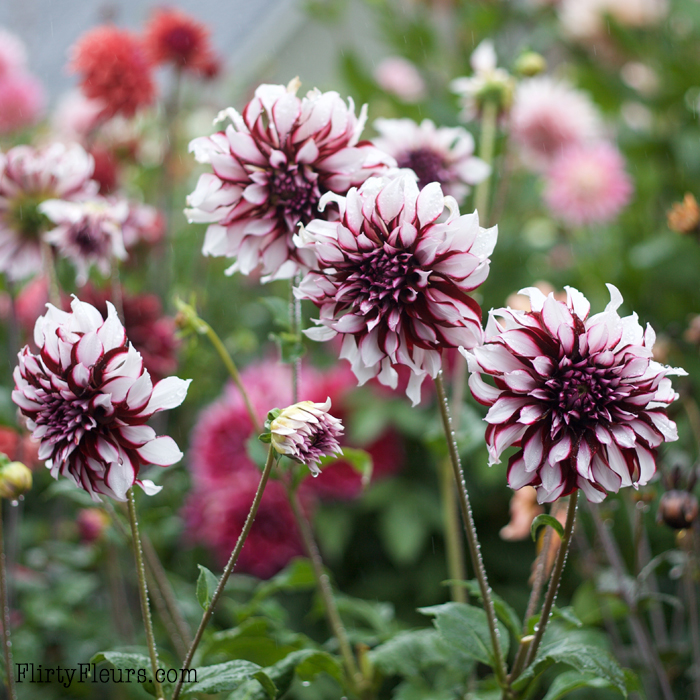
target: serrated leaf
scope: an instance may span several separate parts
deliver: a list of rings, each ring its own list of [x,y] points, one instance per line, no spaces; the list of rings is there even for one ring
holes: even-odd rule
[[[605,679],[580,673],[577,671],[568,671],[561,674],[555,678],[543,700],[558,700],[564,697],[574,690],[584,687],[597,688],[611,688],[610,683]]]
[[[253,602],[259,602],[268,597],[280,591],[300,591],[309,590],[315,587],[316,581],[312,566],[310,561],[302,557],[295,557],[285,568],[270,579],[259,584],[256,590],[253,598]]]
[[[438,645],[440,638],[439,633],[433,629],[420,629],[412,631],[401,632],[386,642],[376,647],[369,652],[369,657],[373,665],[385,674],[409,677],[419,675],[428,667],[445,663],[444,654]]]
[[[108,662],[118,669],[126,669],[130,668],[137,669],[142,668],[147,670],[150,676],[151,668],[150,657],[144,654],[113,651],[106,651],[104,652],[99,652],[90,659],[90,663],[97,665],[103,662]]]
[[[480,608],[462,603],[451,602],[445,604],[418,609],[423,614],[435,616],[434,623],[440,634],[447,643],[452,645],[467,656],[492,667],[495,665],[495,657],[491,642],[491,636],[485,611]],[[508,654],[509,637],[504,626],[499,624],[499,632],[504,656]]]
[[[560,522],[552,515],[543,513],[537,516],[533,521],[531,525],[531,534],[533,541],[536,541],[538,529],[543,526],[549,526],[553,528],[560,538],[563,538],[564,534],[564,529]]]
[[[196,586],[196,597],[201,607],[206,610],[209,605],[218,584],[218,579],[211,571],[202,565],[198,565],[200,572]]]
[[[491,590],[491,595],[496,615],[506,626],[518,642],[521,638],[523,625],[519,617],[513,608],[508,603]],[[448,580],[443,582],[443,585],[457,585],[465,587],[473,597],[477,597],[480,601],[482,600],[481,591],[478,582],[474,579],[466,581],[460,580]]]
[[[552,607],[552,615],[560,618],[579,628],[583,627],[583,623],[574,612],[573,607],[569,606],[561,608],[555,605]]]
[[[234,690],[247,681],[254,680],[260,682],[267,697],[275,698],[277,694],[277,689],[274,683],[260,666],[251,662],[243,660],[235,660],[196,669],[196,681],[183,688],[182,696],[198,693],[212,694],[224,691]]]

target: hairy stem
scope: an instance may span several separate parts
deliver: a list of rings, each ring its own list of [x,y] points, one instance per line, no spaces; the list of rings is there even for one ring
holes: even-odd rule
[[[300,282],[300,276],[298,273],[293,280],[290,280],[290,307],[289,312],[291,332],[295,339],[295,342],[301,342],[301,300],[294,295],[294,286],[298,286]],[[294,358],[292,365],[292,403],[298,403],[300,392],[301,358]]]
[[[230,576],[234,569],[246,540],[250,532],[258,510],[267,483],[273,466],[275,462],[275,450],[270,446],[264,469],[250,509],[242,530],[210,601],[205,610],[194,638],[183,663],[183,670],[189,669],[196,650],[200,642],[205,629],[224,590]],[[172,696],[172,700],[177,700],[180,694],[185,676],[181,674]]]
[[[2,524],[2,511],[1,509],[2,499],[0,499],[0,607],[2,611],[2,623],[3,629],[2,640],[3,652],[6,669],[6,682],[9,700],[17,700],[14,682],[11,643],[10,614],[7,592],[7,576],[5,555],[4,548],[4,536]]]
[[[494,100],[488,100],[483,104],[481,122],[481,131],[479,149],[479,157],[488,164],[492,164],[495,146],[497,128],[498,106]],[[480,221],[484,226],[488,225],[490,196],[492,177],[492,173],[476,186],[474,198],[474,204],[479,216]]]
[[[127,491],[129,519],[131,528],[133,547],[139,584],[139,591],[141,608],[153,676],[154,687],[157,700],[165,699],[162,686],[158,679],[157,673],[158,669],[158,658],[148,599],[148,593],[142,549],[138,526],[133,487]]]
[[[472,563],[479,586],[489,628],[496,663],[494,671],[501,687],[506,687],[506,666],[501,646],[494,607],[486,574],[484,567],[468,494],[464,480],[459,454],[452,426],[450,411],[441,371],[435,379],[439,409],[447,442],[465,530]]]
[[[466,569],[463,551],[463,546],[457,506],[457,498],[455,482],[452,472],[450,460],[445,460],[439,465],[441,494],[441,498],[443,509],[443,526],[446,548],[448,575],[450,579],[456,582],[466,580]],[[466,603],[468,599],[467,589],[457,583],[452,583],[450,587],[451,599],[456,602]]]

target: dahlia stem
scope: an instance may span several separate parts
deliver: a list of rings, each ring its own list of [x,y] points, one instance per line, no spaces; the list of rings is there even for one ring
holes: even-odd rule
[[[148,593],[142,549],[138,526],[133,487],[127,491],[129,519],[131,527],[133,547],[139,584],[140,603],[151,664],[155,693],[157,700],[165,700],[163,689],[158,677],[158,657],[148,599]]]
[[[323,602],[328,623],[338,643],[345,667],[346,672],[353,686],[359,689],[364,687],[364,677],[359,669],[337,606],[329,578],[324,568],[322,557],[314,537],[311,525],[302,508],[296,492],[290,485],[287,479],[283,479],[289,502],[299,529],[306,552],[311,562],[319,593]]]
[[[491,167],[493,160],[497,128],[498,104],[492,100],[487,100],[483,103],[481,122],[481,129],[479,149],[479,157]],[[492,176],[491,172],[484,180],[477,185],[474,197],[474,203],[482,225],[487,226],[489,218],[488,214]]]
[[[292,333],[296,342],[301,342],[301,301],[294,294],[294,286],[300,284],[300,276],[298,273],[293,280],[290,280],[290,305],[289,312],[291,333]],[[301,357],[293,359],[292,366],[292,404],[299,403],[301,366]]]
[[[438,405],[446,438],[458,494],[461,511],[473,568],[478,582],[489,628],[494,655],[495,665],[494,670],[500,686],[505,688],[507,684],[507,672],[498,630],[495,611],[485,569],[481,555],[479,542],[474,523],[468,494],[462,470],[458,449],[453,431],[450,411],[441,370],[434,380],[438,398]]]
[[[534,660],[550,618],[552,608],[556,599],[561,579],[569,549],[575,524],[578,496],[579,492],[577,488],[570,496],[564,532],[543,604],[540,614],[540,619],[535,631],[534,638],[528,649],[525,666],[529,666]],[[512,680],[518,677],[513,674]]]
[[[111,300],[114,305],[118,315],[123,324],[125,322],[123,296],[120,279],[119,260],[115,257],[112,258],[110,281],[111,287]]]
[[[454,581],[462,581],[466,579],[466,570],[463,552],[463,545],[456,502],[457,498],[455,481],[451,471],[450,460],[444,460],[439,468],[441,495],[443,510],[443,526],[446,545],[446,553],[449,578]],[[452,583],[450,587],[451,599],[456,602],[467,603],[468,599],[467,590],[458,583]]]
[[[48,280],[48,287],[49,301],[56,307],[60,309],[61,305],[60,288],[55,267],[54,255],[51,245],[42,239],[41,244],[41,251],[44,270]]]
[[[183,670],[190,668],[196,650],[201,640],[205,629],[224,590],[230,576],[234,569],[246,540],[250,532],[275,460],[276,453],[271,446],[268,452],[266,463],[261,476],[260,481],[244,525],[220,579],[209,603],[204,611],[201,621],[183,663]],[[177,700],[180,694],[185,675],[181,674],[172,696],[172,700]]]
[[[700,633],[695,575],[697,566],[692,544],[687,541],[697,536],[697,530],[690,529],[685,532],[683,544],[686,551],[687,561],[683,575],[683,579],[689,619],[688,623],[690,631],[693,665],[695,669],[693,684],[695,700],[700,700],[700,676],[697,672],[700,668]]]
[[[1,510],[2,499],[0,499],[0,606],[2,610],[2,623],[3,629],[2,642],[6,671],[6,682],[9,700],[17,700],[14,682],[12,658],[10,618],[10,613],[7,590],[7,577],[6,562],[4,548],[4,534],[2,524],[2,508]]]

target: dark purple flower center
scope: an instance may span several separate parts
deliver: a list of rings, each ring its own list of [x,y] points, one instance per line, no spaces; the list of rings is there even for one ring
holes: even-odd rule
[[[85,223],[72,229],[69,235],[72,242],[77,248],[83,257],[100,256],[105,254],[106,250],[106,237],[99,227],[89,223]]]
[[[298,223],[307,224],[316,217],[318,205],[321,195],[314,175],[310,176],[299,166],[294,166],[285,171],[276,170],[271,173],[269,181],[269,188],[272,204],[284,218],[290,230],[295,230]]]
[[[89,397],[76,397],[68,400],[56,392],[54,395],[47,394],[42,400],[44,407],[35,419],[37,426],[46,426],[47,431],[41,440],[57,444],[61,444],[66,456],[79,444],[84,434],[97,428],[98,423],[89,407]]]
[[[421,148],[408,151],[397,159],[399,167],[412,169],[418,177],[418,185],[420,189],[432,182],[438,182],[444,185],[445,179],[445,165],[443,157],[433,150],[426,148]]]
[[[165,42],[170,50],[183,64],[187,62],[193,49],[197,42],[197,37],[190,27],[181,26],[172,29],[165,35]]]

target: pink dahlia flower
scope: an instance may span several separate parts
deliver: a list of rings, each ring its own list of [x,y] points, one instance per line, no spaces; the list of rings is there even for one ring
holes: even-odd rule
[[[313,221],[296,236],[298,245],[313,249],[319,270],[308,273],[295,292],[299,298],[311,299],[320,309],[319,327],[304,332],[314,340],[328,340],[341,333],[344,337],[340,358],[348,359],[360,385],[376,376],[381,383],[395,389],[399,380],[395,365],[406,365],[413,371],[406,393],[416,405],[420,400],[420,387],[426,375],[436,377],[441,367],[441,349],[474,346],[482,343],[481,308],[468,294],[486,279],[498,229],[480,228],[477,213],[461,216],[455,199],[443,196],[440,185],[434,182],[421,190],[410,176],[403,175],[394,179],[370,178],[360,189],[352,188],[346,198],[330,193],[322,199],[321,208],[334,201],[339,206],[339,222]]]
[[[603,142],[590,146],[576,146],[566,150],[556,159],[546,175],[543,199],[553,215],[568,225],[576,226],[611,222],[630,201],[633,191],[633,186],[630,178],[626,172],[624,160],[619,151],[610,143]]]
[[[86,199],[96,194],[98,185],[91,178],[94,165],[91,157],[81,146],[73,145],[68,147],[57,142],[39,150],[29,146],[17,146],[4,154],[0,152],[0,270],[13,280],[19,280],[34,274],[42,268],[41,247],[41,237],[50,227],[50,222],[39,210],[40,204],[49,199],[60,199],[74,201]]]
[[[27,50],[22,40],[16,35],[0,27],[0,78],[3,78],[13,73],[25,71],[27,63]]]
[[[223,131],[193,140],[189,147],[199,162],[211,164],[213,172],[201,175],[195,191],[189,195],[186,213],[190,222],[209,223],[203,249],[205,255],[233,257],[237,260],[228,271],[249,274],[260,265],[266,278],[287,278],[314,265],[313,255],[309,250],[299,251],[293,242],[293,235],[299,223],[306,224],[318,215],[317,208],[321,196],[328,191],[344,194],[350,187],[359,185],[372,174],[396,163],[368,142],[358,142],[366,119],[366,106],[356,118],[352,99],[347,106],[336,92],[310,91],[302,100],[295,95],[297,86],[291,83],[289,88],[279,85],[261,85],[241,114],[232,108],[221,114],[233,122]]]
[[[186,396],[189,381],[169,377],[153,385],[140,355],[128,341],[123,327],[113,306],[109,303],[106,321],[93,306],[74,298],[69,314],[49,304],[47,313],[36,321],[34,340],[40,352],[34,355],[27,346],[19,353],[19,363],[14,372],[15,387],[12,397],[27,421],[34,438],[40,440],[39,458],[45,461],[54,478],[63,475],[88,492],[95,501],[101,500],[99,493],[124,502],[129,488],[138,483],[149,496],[161,490],[150,481],[138,479],[140,467],[146,464],[169,466],[180,460],[183,455],[169,436],[156,437],[155,430],[144,424],[154,413],[180,405]]]
[[[684,370],[661,365],[651,358],[656,334],[650,326],[643,330],[635,314],[621,318],[616,311],[623,302],[619,290],[608,284],[612,299],[603,312],[589,317],[590,304],[578,290],[567,288],[567,302],[557,301],[551,293],[547,298],[536,287],[522,290],[530,296],[531,312],[503,309],[492,311],[487,325],[485,344],[470,351],[459,349],[469,362],[471,391],[478,402],[488,406],[486,439],[492,464],[499,463],[502,452],[513,444],[521,449],[509,458],[508,481],[511,488],[518,489],[528,484],[537,487],[539,502],[551,502],[580,488],[590,501],[598,502],[622,487],[645,485],[655,473],[655,449],[665,441],[677,440],[676,426],[666,415],[665,408],[677,398],[668,375],[685,375]],[[495,386],[483,382],[482,374],[492,376]]]
[[[377,119],[373,124],[380,136],[372,141],[376,146],[395,158],[399,168],[411,168],[417,175],[419,188],[424,187],[432,182],[439,182],[444,192],[461,202],[470,190],[470,186],[483,181],[490,173],[490,167],[482,160],[474,156],[474,138],[465,128],[436,127],[432,120],[426,119],[419,125],[410,119]]]
[[[28,73],[13,73],[0,78],[0,134],[6,134],[30,127],[36,123],[42,115],[46,100],[43,86],[37,78]]]
[[[124,200],[110,200],[100,197],[82,202],[71,202],[60,200],[47,200],[40,205],[39,210],[57,226],[45,234],[45,240],[55,245],[60,254],[71,260],[77,270],[77,283],[81,286],[87,282],[90,265],[94,264],[104,276],[109,275],[114,259],[124,260],[127,256],[123,241],[122,228],[129,214],[129,204]]]
[[[375,80],[380,87],[387,92],[394,95],[406,103],[413,103],[418,102],[425,98],[427,93],[425,81],[414,64],[403,57],[394,56],[381,60],[374,73]]]
[[[556,157],[569,147],[587,144],[600,137],[601,121],[597,110],[586,93],[575,89],[565,81],[558,81],[546,76],[542,76],[523,81],[517,87],[510,118],[511,135],[520,150],[523,163],[534,170],[546,169]]]

